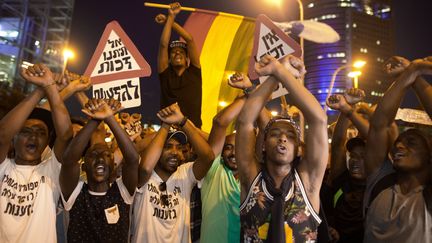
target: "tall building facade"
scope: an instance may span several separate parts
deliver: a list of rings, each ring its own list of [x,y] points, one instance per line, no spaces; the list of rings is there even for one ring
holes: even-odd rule
[[[13,83],[24,86],[23,80],[19,78],[20,67],[24,64],[43,62],[51,68],[57,71],[62,69],[63,63],[63,49],[67,46],[68,42],[74,4],[74,0],[2,0],[0,3],[0,82]]]
[[[390,84],[382,71],[383,62],[394,54],[394,30],[392,18],[391,0],[303,0],[305,18],[325,23],[334,28],[341,38],[337,43],[327,44],[318,44],[306,41],[304,58],[308,73],[305,79],[305,85],[315,96],[323,106],[328,95],[330,82],[333,74],[338,68],[343,67],[336,77],[332,93],[342,93],[346,89],[354,86],[353,79],[346,75],[355,69],[351,65],[357,60],[363,60],[367,63],[361,70],[362,74],[358,78],[358,87],[366,91],[366,103],[374,104],[378,101]],[[331,119],[335,112],[329,111]]]

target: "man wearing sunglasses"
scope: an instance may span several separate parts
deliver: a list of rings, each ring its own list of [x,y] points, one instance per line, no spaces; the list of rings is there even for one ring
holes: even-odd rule
[[[141,161],[139,171],[138,187],[133,208],[133,223],[131,228],[132,242],[191,242],[190,229],[190,200],[192,189],[196,183],[204,177],[209,169],[215,157],[212,150],[192,122],[187,119],[180,110],[179,105],[175,103],[159,111],[157,115],[163,121],[162,126],[152,141],[141,155]],[[189,141],[198,158],[194,162],[184,163],[183,147]],[[182,130],[169,131],[172,125],[176,126]]]

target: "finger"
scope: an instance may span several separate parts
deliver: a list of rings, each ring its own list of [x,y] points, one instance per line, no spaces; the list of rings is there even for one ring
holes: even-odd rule
[[[88,116],[93,117],[93,114],[89,111],[86,109],[81,109],[82,112]]]
[[[33,66],[35,71],[35,74],[38,76],[42,76],[43,72],[43,71],[42,67],[38,64],[37,64]]]
[[[158,113],[156,114],[157,116],[160,120],[164,120],[162,116]]]
[[[34,66],[29,66],[26,70],[27,75],[30,76],[35,76],[35,73]]]
[[[169,113],[166,108],[162,110],[158,113],[163,117],[165,117],[169,115]]]

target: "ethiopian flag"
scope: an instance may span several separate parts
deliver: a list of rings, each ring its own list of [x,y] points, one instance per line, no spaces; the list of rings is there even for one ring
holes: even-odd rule
[[[201,116],[203,124],[202,131],[210,132],[213,118],[222,107],[219,104],[223,102],[230,104],[238,94],[239,90],[229,87],[227,80],[230,75],[237,71],[247,73],[249,61],[253,47],[253,43],[255,27],[255,20],[244,16],[204,10],[194,9],[195,11],[191,13],[183,27],[193,36],[200,53],[200,59],[202,75],[202,107]]]

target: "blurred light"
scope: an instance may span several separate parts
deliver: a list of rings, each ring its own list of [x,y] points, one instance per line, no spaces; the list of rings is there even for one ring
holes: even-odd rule
[[[271,115],[273,116],[277,116],[278,114],[278,112],[276,111],[271,111]]]
[[[360,71],[353,71],[348,73],[348,77],[354,78],[359,76],[363,73]]]
[[[219,101],[219,106],[224,107],[225,107],[229,104],[227,102],[223,101]]]
[[[277,6],[281,6],[283,0],[266,0],[267,2]]]
[[[108,143],[112,141],[111,137],[106,137],[105,140],[106,143]]]
[[[26,69],[30,66],[31,66],[35,65],[31,63],[26,61],[23,61],[21,67],[22,67]]]
[[[386,12],[390,12],[391,8],[390,10],[390,7],[388,7],[381,10],[382,13]]]
[[[310,8],[314,7],[314,3],[309,3],[308,6],[308,8]]]
[[[362,60],[357,60],[359,61],[355,61],[353,65],[353,67],[358,68],[362,68],[366,63],[366,62]]]
[[[69,59],[74,57],[74,53],[69,49],[65,48],[63,51],[63,55],[65,59]]]
[[[40,44],[40,43],[37,39],[34,44],[35,46],[39,46]]]

